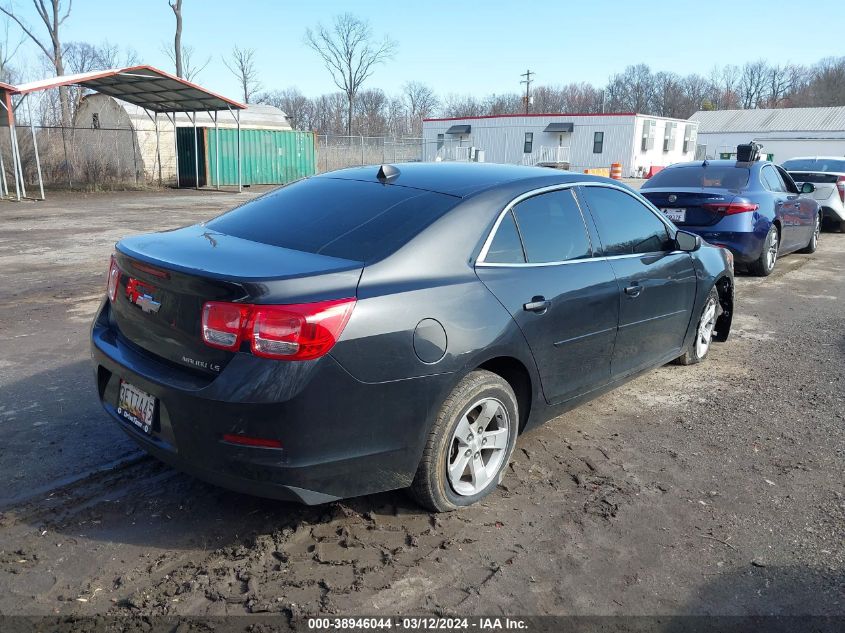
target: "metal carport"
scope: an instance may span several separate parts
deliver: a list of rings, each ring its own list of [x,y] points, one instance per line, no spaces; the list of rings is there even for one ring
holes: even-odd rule
[[[75,85],[108,95],[143,108],[155,126],[156,140],[156,152],[161,167],[158,114],[164,114],[176,126],[176,113],[186,113],[193,123],[196,167],[195,173],[199,173],[197,145],[197,113],[205,112],[215,124],[215,135],[219,134],[216,115],[221,111],[228,111],[237,123],[237,139],[238,191],[242,190],[240,127],[240,111],[247,106],[218,95],[190,82],[148,65],[139,65],[130,67],[59,76],[15,86],[0,83],[0,105],[7,115],[3,124],[10,128],[12,170],[14,175],[16,196],[18,200],[26,196],[23,173],[15,128],[15,112],[23,103],[27,105],[37,167],[41,199],[44,199],[43,181],[33,119],[28,96],[34,93],[58,87]],[[0,155],[0,170],[4,175],[0,181],[3,196],[9,196],[2,159]],[[216,156],[217,189],[219,187],[219,149]],[[199,177],[195,186],[199,189]]]

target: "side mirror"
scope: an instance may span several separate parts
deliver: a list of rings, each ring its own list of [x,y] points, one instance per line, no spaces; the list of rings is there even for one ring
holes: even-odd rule
[[[809,194],[814,192],[815,191],[815,187],[813,183],[809,182],[804,182],[801,187],[801,193],[804,194]]]
[[[702,239],[700,236],[693,233],[682,230],[678,230],[675,236],[676,245],[678,250],[688,252],[694,252],[701,248],[702,244]]]

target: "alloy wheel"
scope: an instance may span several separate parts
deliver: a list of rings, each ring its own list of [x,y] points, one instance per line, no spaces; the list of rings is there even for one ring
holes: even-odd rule
[[[448,479],[454,492],[465,497],[481,493],[498,474],[506,455],[511,427],[507,409],[498,399],[487,397],[476,402],[467,410],[457,425],[450,441],[447,468]]]
[[[773,230],[770,235],[770,239],[766,257],[766,263],[769,270],[773,268],[776,262],[778,256],[779,238],[777,230]]]
[[[712,341],[712,336],[716,321],[716,299],[710,298],[704,309],[699,323],[695,347],[697,358],[703,358],[706,354]]]

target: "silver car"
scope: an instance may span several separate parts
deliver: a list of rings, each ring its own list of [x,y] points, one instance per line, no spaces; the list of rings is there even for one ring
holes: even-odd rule
[[[826,221],[832,228],[845,231],[845,157],[799,157],[786,160],[782,166],[789,172],[799,189],[804,182],[814,183],[815,189],[812,195],[822,209]]]

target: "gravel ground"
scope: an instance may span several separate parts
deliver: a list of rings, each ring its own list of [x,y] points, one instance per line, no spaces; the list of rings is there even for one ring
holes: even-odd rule
[[[671,614],[845,614],[845,337],[845,235],[824,233],[817,254],[787,256],[768,280],[739,276],[734,334],[702,366],[664,366],[520,438],[502,487],[477,507],[439,516],[421,511],[400,491],[310,508],[233,494],[182,475],[139,453],[97,404],[87,347],[87,327],[100,299],[111,245],[127,233],[175,227],[210,217],[252,194],[173,192],[52,195],[46,203],[0,204],[0,420],[4,434],[0,465],[0,614],[322,614],[392,614],[396,613],[638,615]]]

